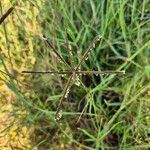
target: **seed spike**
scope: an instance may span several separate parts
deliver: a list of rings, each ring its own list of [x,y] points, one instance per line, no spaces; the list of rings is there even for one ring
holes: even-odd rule
[[[70,66],[63,58],[57,51],[53,45],[49,42],[47,38],[44,37],[43,39],[46,41],[49,46],[49,48],[50,46],[53,51],[57,56],[60,60],[62,62],[70,68],[72,68]]]
[[[29,74],[53,74],[51,75],[58,74],[62,74],[63,75],[68,74],[72,74],[74,72],[76,74],[86,74],[84,75],[89,74],[125,74],[125,73],[124,69],[123,71],[110,71],[112,70],[104,71],[81,71],[83,70],[71,71],[68,70],[64,71],[22,71],[22,73]]]
[[[100,40],[101,36],[97,35],[89,45],[87,50],[83,55],[80,61],[76,67],[75,70],[76,70],[76,72],[82,63],[86,58],[87,56],[88,58],[88,54],[91,50],[92,51],[93,48],[93,44],[97,43],[96,42]]]

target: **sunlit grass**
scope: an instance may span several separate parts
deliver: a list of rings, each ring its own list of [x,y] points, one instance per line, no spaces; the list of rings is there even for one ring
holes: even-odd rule
[[[140,2],[136,0],[132,1],[124,0],[96,1],[88,0],[84,1],[76,0],[50,0],[48,1],[21,1],[17,2],[15,9],[6,19],[0,27],[0,49],[1,55],[0,69],[7,74],[0,72],[1,85],[13,92],[13,96],[10,101],[6,94],[0,94],[0,98],[6,103],[11,103],[15,109],[11,111],[11,116],[18,116],[14,113],[22,111],[27,113],[20,117],[20,127],[26,127],[29,129],[33,129],[29,139],[32,141],[32,147],[42,149],[121,149],[148,149],[150,142],[150,131],[149,127],[150,123],[150,82],[150,63],[149,59],[150,55],[150,34],[149,30],[150,26],[149,5],[147,0]],[[105,70],[126,70],[126,75],[82,75],[79,77],[83,84],[79,86],[74,85],[70,88],[70,92],[67,99],[63,99],[63,105],[61,109],[62,118],[59,122],[55,121],[55,113],[64,87],[68,80],[69,76],[51,75],[47,74],[45,75],[35,74],[37,75],[24,74],[20,73],[25,70],[44,71],[56,71],[69,69],[66,65],[58,60],[56,56],[42,38],[47,37],[53,44],[65,61],[69,62],[68,58],[67,43],[72,53],[71,58],[71,62],[72,67],[77,66],[88,47],[89,43],[96,35],[102,35],[102,39],[91,52],[81,66],[81,70],[96,70],[100,71]],[[1,7],[3,13],[12,6],[11,2],[6,0],[1,2]],[[67,32],[68,44],[66,37]],[[25,149],[27,147],[21,146]]]

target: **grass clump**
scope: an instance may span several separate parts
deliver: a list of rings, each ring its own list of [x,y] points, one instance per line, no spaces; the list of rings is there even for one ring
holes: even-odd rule
[[[20,126],[25,126],[29,129],[33,129],[29,139],[32,141],[32,148],[43,149],[134,149],[149,149],[150,141],[150,132],[149,128],[150,122],[150,104],[149,100],[150,96],[150,64],[149,58],[150,56],[149,26],[150,28],[149,13],[149,3],[145,0],[142,3],[136,0],[132,1],[125,0],[95,1],[90,0],[84,1],[73,0],[35,1],[25,1],[17,1],[14,10],[3,22],[0,27],[1,57],[1,79],[1,84],[6,85],[9,90],[13,91],[13,96],[10,103],[19,111],[27,112],[20,119]],[[125,70],[126,74],[122,75],[92,74],[81,74],[78,79],[82,84],[78,86],[74,84],[70,87],[67,99],[61,94],[65,86],[69,79],[69,74],[59,75],[61,74],[22,74],[21,72],[25,70],[38,71],[51,71],[53,72],[78,71],[70,69],[77,67],[81,70],[90,71],[96,71],[115,70],[113,71]],[[101,41],[97,43],[95,47],[88,55],[88,59],[84,58],[82,64],[78,66],[87,50],[90,43],[96,35],[102,35]],[[9,1],[1,2],[1,13],[3,14],[14,4]],[[60,97],[63,97],[61,104],[61,120],[57,122],[55,116]],[[1,94],[1,99],[8,104],[8,98],[5,94]],[[47,43],[43,37],[46,37],[51,46]],[[23,144],[22,149],[28,149]],[[11,112],[15,116],[15,109]]]

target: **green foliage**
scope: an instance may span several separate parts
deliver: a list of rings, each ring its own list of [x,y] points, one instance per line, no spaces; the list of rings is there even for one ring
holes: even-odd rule
[[[33,143],[33,148],[44,149],[109,149],[148,149],[150,144],[150,131],[149,127],[150,123],[150,101],[150,64],[150,34],[149,29],[150,27],[149,4],[147,0],[140,1],[116,0],[103,1],[95,0],[64,0],[32,1],[26,0],[16,2],[15,11],[9,15],[0,27],[0,46],[1,56],[0,69],[8,74],[3,75],[0,71],[1,82],[6,84],[9,89],[14,92],[16,97],[13,101],[13,105],[20,111],[25,110],[28,114],[20,120],[21,124],[25,125],[29,128],[34,127],[34,131],[30,137]],[[75,67],[81,59],[82,56],[87,49],[89,44],[96,35],[101,35],[102,39],[96,46],[88,56],[88,60],[85,60],[81,66],[80,70],[126,70],[126,75],[81,75],[79,78],[82,83],[79,87],[74,85],[70,88],[70,92],[67,99],[63,99],[62,117],[59,122],[55,122],[55,113],[64,87],[68,80],[69,76],[52,75],[50,74],[43,75],[37,74],[32,75],[20,73],[24,70],[45,71],[50,70],[55,71],[71,69],[59,60],[42,37],[47,37],[64,60],[68,62],[69,53],[67,47],[67,42],[66,33],[68,38],[68,43],[72,53],[71,58],[71,66]],[[13,4],[7,0],[1,3],[3,13]]]

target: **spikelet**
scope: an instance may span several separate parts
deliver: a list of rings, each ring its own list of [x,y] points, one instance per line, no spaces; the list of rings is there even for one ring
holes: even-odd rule
[[[80,86],[81,83],[80,82],[79,76],[77,75],[76,74],[75,85]]]
[[[64,97],[67,98],[69,94],[70,90],[69,87],[66,92]]]
[[[61,119],[62,118],[62,114],[61,111],[59,111],[56,116],[55,119],[55,121],[57,121]]]

